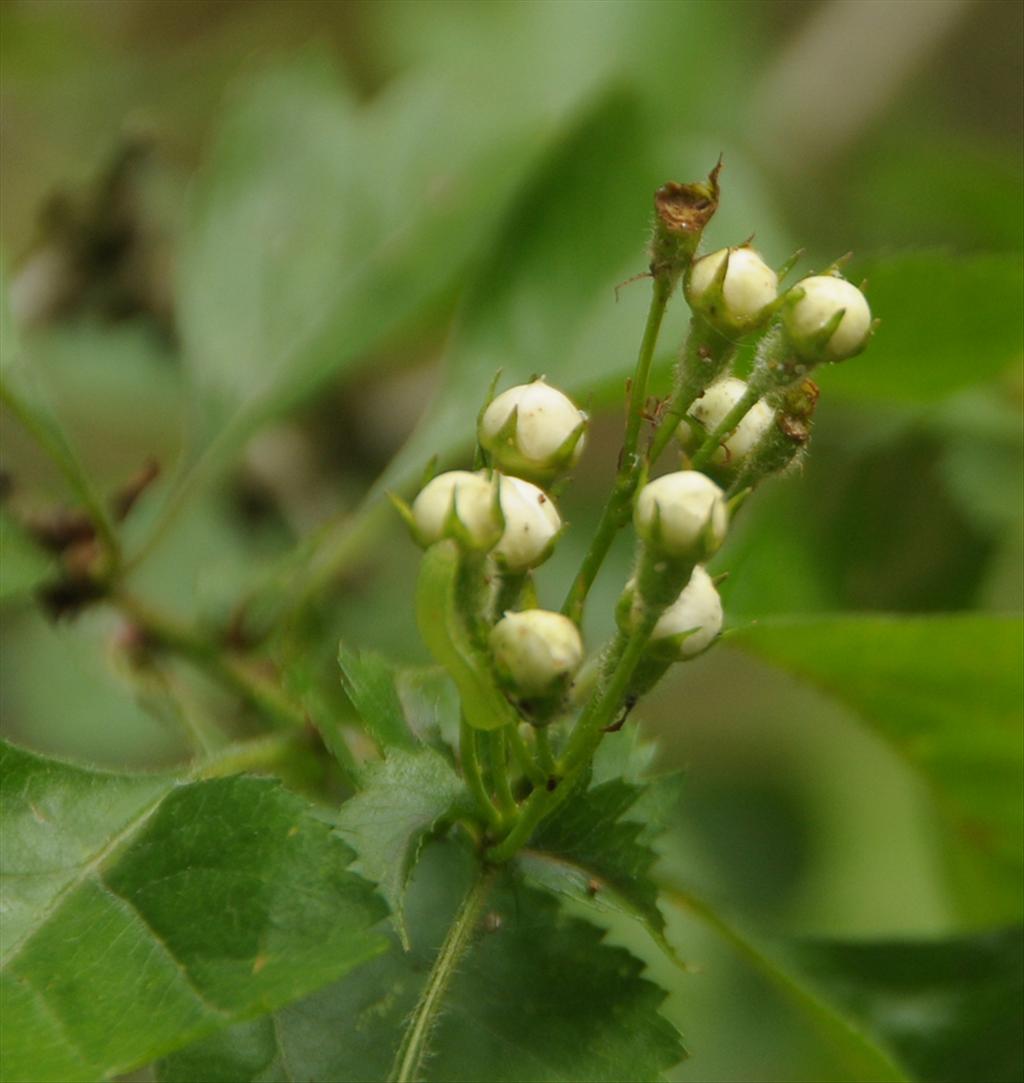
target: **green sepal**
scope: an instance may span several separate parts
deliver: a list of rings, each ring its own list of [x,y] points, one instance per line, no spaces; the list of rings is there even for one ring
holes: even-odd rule
[[[777,269],[776,273],[780,283],[788,276],[805,253],[805,248],[799,248]]]
[[[402,498],[395,493],[389,490],[386,495],[394,508],[408,528],[413,538],[417,544],[423,544],[420,540],[411,506]]]
[[[496,432],[485,440],[481,433],[481,445],[489,455],[495,467],[503,472],[545,487],[572,468],[579,444],[588,426],[589,418],[584,414],[579,423],[559,446],[542,462],[525,457],[518,448],[516,441],[518,425],[518,406],[515,406]]]
[[[456,542],[447,538],[433,545],[425,552],[420,571],[416,595],[417,622],[424,642],[434,659],[447,670],[458,690],[467,722],[475,729],[490,730],[519,721],[516,712],[497,686],[487,654],[474,644],[472,634],[456,604],[457,583],[462,556]]]

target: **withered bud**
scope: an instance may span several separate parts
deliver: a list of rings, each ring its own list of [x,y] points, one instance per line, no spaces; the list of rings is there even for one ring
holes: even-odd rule
[[[705,227],[717,210],[719,202],[719,189],[718,178],[722,163],[720,159],[705,181],[686,184],[668,182],[655,192],[655,223],[650,254],[650,270],[653,275],[667,274],[676,279],[688,267],[693,258]]]
[[[808,378],[786,389],[782,394],[776,421],[777,428],[789,442],[798,446],[804,446],[810,439],[813,417],[820,394],[819,386],[812,380]]]
[[[23,526],[32,539],[42,548],[50,552],[60,554],[73,547],[95,540],[95,527],[87,515],[80,510],[58,507],[49,509],[42,513],[26,516]]]
[[[820,390],[816,382],[808,378],[786,389],[780,404],[781,411],[793,417],[809,421],[815,411],[820,395]]]

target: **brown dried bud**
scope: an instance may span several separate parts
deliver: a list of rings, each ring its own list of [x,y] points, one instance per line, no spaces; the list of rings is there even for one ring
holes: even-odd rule
[[[718,177],[722,163],[720,159],[705,181],[688,184],[668,182],[655,192],[655,225],[651,248],[650,270],[653,275],[666,274],[677,277],[689,266],[701,238],[702,232],[718,208],[719,200]]]

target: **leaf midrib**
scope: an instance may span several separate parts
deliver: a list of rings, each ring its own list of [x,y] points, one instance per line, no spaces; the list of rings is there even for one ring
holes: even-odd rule
[[[65,899],[97,872],[100,867],[122,846],[128,842],[152,816],[167,797],[177,783],[171,783],[168,788],[160,793],[129,820],[122,830],[99,847],[87,860],[76,867],[76,871],[52,898],[38,917],[37,921],[9,946],[6,952],[0,956],[0,968],[5,968],[14,961],[32,938],[53,916],[60,908]]]

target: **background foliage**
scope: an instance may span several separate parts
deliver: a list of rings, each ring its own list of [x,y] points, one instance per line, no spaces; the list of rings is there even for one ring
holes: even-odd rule
[[[717,561],[733,635],[644,706],[643,731],[658,741],[655,769],[686,768],[681,790],[637,801],[632,783],[598,779],[585,810],[612,841],[595,853],[568,816],[549,824],[542,850],[494,895],[506,923],[458,973],[428,1067],[431,1078],[608,1078],[744,1079],[1019,1079],[1021,819],[1022,397],[1021,10],[995,0],[817,3],[550,2],[546,3],[18,3],[4,4],[0,230],[10,311],[3,314],[3,378],[26,410],[3,409],[2,614],[4,764],[4,862],[14,917],[4,914],[3,980],[11,995],[5,1029],[31,1038],[31,1064],[12,1042],[4,1078],[88,1078],[141,1068],[144,1078],[343,1078],[356,1062],[386,1075],[399,1031],[457,902],[466,856],[453,844],[429,845],[402,902],[411,861],[456,794],[440,738],[452,724],[452,699],[412,633],[413,550],[381,493],[414,485],[428,457],[464,454],[478,404],[497,367],[513,380],[542,371],[592,404],[595,434],[564,510],[573,528],[538,578],[555,598],[578,561],[618,451],[622,387],[643,322],[645,286],[613,287],[642,269],[651,193],[663,180],[701,177],[723,151],[723,201],[709,241],[725,245],[750,235],[775,264],[803,245],[815,267],[849,247],[883,327],[867,355],[823,373],[819,423],[806,471],[757,493]],[[31,541],[60,507],[100,507],[152,458],[162,467],[121,527],[131,599],[78,606],[67,563]],[[191,648],[149,659],[136,640],[140,602],[236,654],[319,726],[338,768],[304,739],[259,736],[274,703],[241,704],[227,675]],[[623,544],[598,582],[588,617],[588,643],[605,636],[630,553]],[[224,734],[281,754],[285,785],[246,776]],[[387,751],[331,831],[351,761]],[[583,957],[596,967],[588,1003],[556,979]],[[685,313],[673,305],[656,378],[665,386]],[[406,780],[407,808],[378,808],[373,777]],[[609,1039],[606,1062],[577,1059],[609,1034],[637,1034],[637,1048]],[[589,1032],[597,1004],[636,1013]],[[364,652],[349,652],[344,691],[336,670],[338,639]],[[210,925],[186,909],[198,897],[223,919]],[[645,885],[655,847],[661,908]],[[339,1035],[339,1013],[366,1024]],[[362,851],[410,859],[382,866]]]

